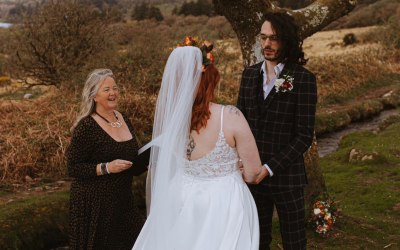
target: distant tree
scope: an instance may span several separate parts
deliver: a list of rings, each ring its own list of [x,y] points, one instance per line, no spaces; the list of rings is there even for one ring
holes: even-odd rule
[[[131,16],[133,18],[131,19],[137,20],[154,19],[158,21],[162,21],[164,18],[159,8],[155,7],[156,6],[151,6],[148,4],[144,2],[143,2],[140,4],[135,6]]]
[[[162,21],[164,18],[159,8],[155,7],[156,6],[151,6],[148,11],[148,19],[152,19],[153,18],[157,20],[158,21]]]
[[[22,25],[13,28],[16,43],[10,44],[11,48],[14,53],[10,58],[12,66],[14,65],[12,73],[21,79],[32,78],[36,80],[37,84],[52,85],[58,86],[63,82],[70,79],[75,74],[81,71],[90,60],[103,53],[111,44],[110,37],[107,32],[107,26],[108,20],[101,16],[101,13],[91,6],[71,0],[59,1],[50,0],[39,8],[36,12],[31,15],[24,18]]]
[[[33,13],[35,9],[36,8],[29,4],[27,4],[18,3],[9,11],[8,15],[8,18],[11,22],[16,23],[17,23],[21,22],[24,15],[30,15]]]
[[[175,14],[173,10],[173,14],[181,15],[188,16],[186,15],[201,16],[199,15],[214,16],[215,14],[213,4],[207,1],[203,0],[199,0],[196,2],[191,2],[193,1],[187,2],[185,1],[181,6],[180,8],[175,10]]]
[[[112,6],[103,7],[102,16],[111,22],[120,22],[124,21],[124,15],[123,10],[121,7],[121,6],[114,5]]]
[[[113,6],[117,4],[117,1],[115,0],[85,0],[89,3],[91,3],[95,5],[98,9],[102,11],[106,8]]]
[[[172,11],[172,15],[178,15],[179,10],[178,6],[175,5],[175,6]]]
[[[146,3],[143,2],[140,4],[135,5],[135,6],[132,13],[131,18],[135,20],[142,20],[146,19],[146,14],[148,7]]]

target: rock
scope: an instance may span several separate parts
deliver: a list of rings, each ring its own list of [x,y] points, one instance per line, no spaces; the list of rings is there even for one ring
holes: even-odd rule
[[[385,98],[390,97],[392,95],[393,91],[392,89],[391,91],[390,91],[386,93],[381,97]]]
[[[34,191],[40,192],[44,190],[43,187],[36,187],[35,186]]]
[[[31,99],[33,96],[34,95],[30,93],[26,93],[23,97],[25,99]]]
[[[361,159],[361,161],[372,160],[373,160],[373,155],[364,155]]]
[[[359,158],[359,154],[360,156],[361,151],[358,151],[357,149],[353,149],[350,151],[349,158],[349,162],[357,161]]]
[[[66,182],[61,180],[56,182],[59,186],[63,186]]]
[[[31,183],[29,182],[33,182],[33,180],[30,176],[26,175],[28,176],[25,176],[25,181]]]

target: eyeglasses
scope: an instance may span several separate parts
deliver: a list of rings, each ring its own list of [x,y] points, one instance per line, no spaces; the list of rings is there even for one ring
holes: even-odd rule
[[[257,34],[257,39],[261,42],[266,42],[268,38],[270,41],[271,42],[278,42],[279,40],[278,36],[276,35],[271,35],[259,34],[258,36]]]

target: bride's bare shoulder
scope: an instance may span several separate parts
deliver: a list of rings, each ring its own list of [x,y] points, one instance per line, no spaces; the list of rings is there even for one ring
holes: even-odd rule
[[[243,116],[242,112],[236,107],[232,105],[226,105],[225,108],[226,111],[225,112],[229,115],[227,116],[232,116],[232,118],[237,118]]]

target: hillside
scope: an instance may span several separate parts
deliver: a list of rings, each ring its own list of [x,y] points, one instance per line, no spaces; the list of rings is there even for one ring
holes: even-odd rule
[[[324,29],[326,30],[369,26],[385,23],[392,15],[400,15],[400,2],[397,0],[359,0],[355,9],[349,14],[333,22]],[[10,16],[10,11],[13,12],[13,9],[20,6],[31,6],[33,9],[36,4],[36,1],[30,0],[4,0],[0,2],[0,20],[7,20]],[[130,10],[136,4],[142,3],[144,0],[90,0],[97,6],[102,6],[102,4],[113,5],[119,6],[123,11]],[[183,0],[145,0],[145,2],[159,6],[162,9],[166,9],[170,10],[162,12],[171,14],[171,11],[175,5],[191,1]],[[293,0],[281,0],[276,4],[286,8],[300,8],[305,6],[312,1],[308,0],[297,1]],[[211,2],[213,0],[207,0]]]

